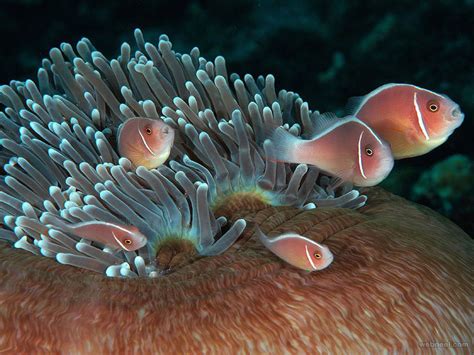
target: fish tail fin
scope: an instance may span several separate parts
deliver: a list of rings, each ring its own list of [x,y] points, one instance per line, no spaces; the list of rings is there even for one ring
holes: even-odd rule
[[[271,135],[270,139],[273,145],[273,157],[276,161],[298,163],[297,158],[295,153],[297,152],[297,148],[301,140],[296,137],[282,127],[277,127]]]
[[[261,230],[257,224],[255,227],[255,232],[258,238],[263,245],[268,249],[269,247],[269,243],[268,238]]]
[[[72,228],[63,221],[56,216],[48,212],[46,212],[42,214],[40,218],[40,222],[46,225],[51,225],[54,229],[58,228],[62,230],[63,231],[70,232]]]

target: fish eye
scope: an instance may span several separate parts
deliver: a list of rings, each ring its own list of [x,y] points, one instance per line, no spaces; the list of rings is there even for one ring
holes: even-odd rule
[[[130,239],[125,239],[124,242],[127,246],[128,245],[132,244],[132,240]]]
[[[432,112],[437,112],[439,109],[439,104],[435,101],[429,101],[427,105],[428,109]]]
[[[147,133],[145,134],[151,135],[152,133],[152,129],[150,127],[146,127],[145,132]]]
[[[320,259],[322,257],[320,253],[314,253],[314,257],[317,259]]]
[[[365,147],[365,154],[368,156],[372,156],[374,152],[373,151],[372,147],[369,145]]]

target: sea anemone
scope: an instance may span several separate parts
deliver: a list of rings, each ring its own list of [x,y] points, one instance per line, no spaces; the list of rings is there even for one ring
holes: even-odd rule
[[[242,81],[235,73],[229,79],[223,56],[210,63],[201,57],[197,48],[184,55],[173,52],[167,36],[161,36],[158,47],[144,41],[141,31],[135,30],[138,49],[132,58],[129,44],[123,43],[119,59],[107,60],[86,38],[78,42],[76,53],[70,44],[62,44],[60,50],[54,47],[38,72],[38,83],[14,81],[0,88],[0,100],[6,107],[0,118],[0,123],[4,128],[0,142],[5,163],[0,195],[0,209],[4,222],[0,237],[13,242],[15,247],[56,259],[60,263],[72,265],[114,276],[157,276],[165,269],[157,256],[166,245],[189,252],[191,243],[198,255],[207,256],[220,254],[229,248],[241,234],[247,223],[241,217],[228,223],[225,208],[234,199],[250,198],[265,204],[311,209],[320,206],[357,208],[365,204],[366,198],[347,184],[335,190],[335,179],[303,164],[293,166],[271,160],[272,143],[266,139],[265,127],[281,125],[297,136],[310,128],[313,114],[298,95],[283,90],[276,94],[272,75],[255,80],[247,74]],[[172,148],[172,160],[157,169],[148,170],[120,157],[115,146],[118,126],[127,119],[136,116],[162,119],[179,133],[179,140]],[[149,244],[136,252],[113,253],[108,247],[63,232],[60,225],[95,220],[136,225],[146,236]],[[283,122],[295,121],[291,127]]]

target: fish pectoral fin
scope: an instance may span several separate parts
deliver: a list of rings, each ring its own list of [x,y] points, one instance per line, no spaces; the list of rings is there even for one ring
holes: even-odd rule
[[[344,182],[345,181],[351,181],[351,178],[354,174],[354,166],[355,165],[351,164],[351,168],[347,169],[335,169],[331,171],[327,171],[328,175],[334,176],[340,179]]]
[[[137,131],[140,137],[142,143],[145,148],[152,156],[156,156],[155,152],[154,152],[148,144],[145,138],[139,128],[137,126]]]
[[[336,176],[334,181],[329,185],[333,191],[334,190],[335,190],[346,182],[347,182],[347,180],[338,176]]]
[[[132,164],[138,167],[139,166],[147,166],[150,159],[149,159],[142,154],[137,153],[133,152],[134,153],[128,154],[127,158],[132,162]]]
[[[123,249],[119,247],[109,247],[110,250],[113,255],[115,255],[123,251]]]
[[[121,148],[119,153],[128,158],[130,157],[131,158],[141,157],[143,156],[143,152],[140,151],[136,144],[134,144],[124,143]]]

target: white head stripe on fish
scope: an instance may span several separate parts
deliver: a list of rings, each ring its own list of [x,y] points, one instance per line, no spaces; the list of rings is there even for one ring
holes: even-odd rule
[[[330,129],[325,130],[311,138],[312,140],[317,139],[323,136],[329,132],[334,130],[342,125],[350,122],[354,122],[361,125],[367,129],[372,134],[379,144],[383,145],[382,141],[380,139],[374,131],[364,122],[360,120],[356,117],[353,117],[347,116],[351,118],[343,118],[338,120],[334,125],[330,127]]]
[[[140,136],[143,143],[148,151],[154,156],[156,156],[156,155],[151,149],[147,143],[143,135],[138,127],[137,126],[137,130]]]
[[[362,131],[359,137],[358,144],[358,160],[359,168],[360,172],[364,179],[367,179],[366,174],[365,176],[362,160],[362,150],[361,152],[362,147],[361,146],[361,142],[364,131]]]
[[[115,234],[114,231],[111,231],[112,235],[114,239],[122,248],[124,247],[119,239]]]
[[[111,233],[112,231],[112,235],[114,239],[120,246],[121,248],[126,250],[127,249],[126,247],[119,239],[112,230]]]
[[[421,111],[417,102],[417,93],[415,92],[413,97],[413,101],[417,116],[418,124],[426,140],[428,140],[430,139],[428,133],[427,133],[423,118]]]
[[[308,247],[309,246],[305,245],[305,250],[307,258],[313,269],[316,270],[317,268],[315,264],[314,264],[312,260],[309,252]]]

